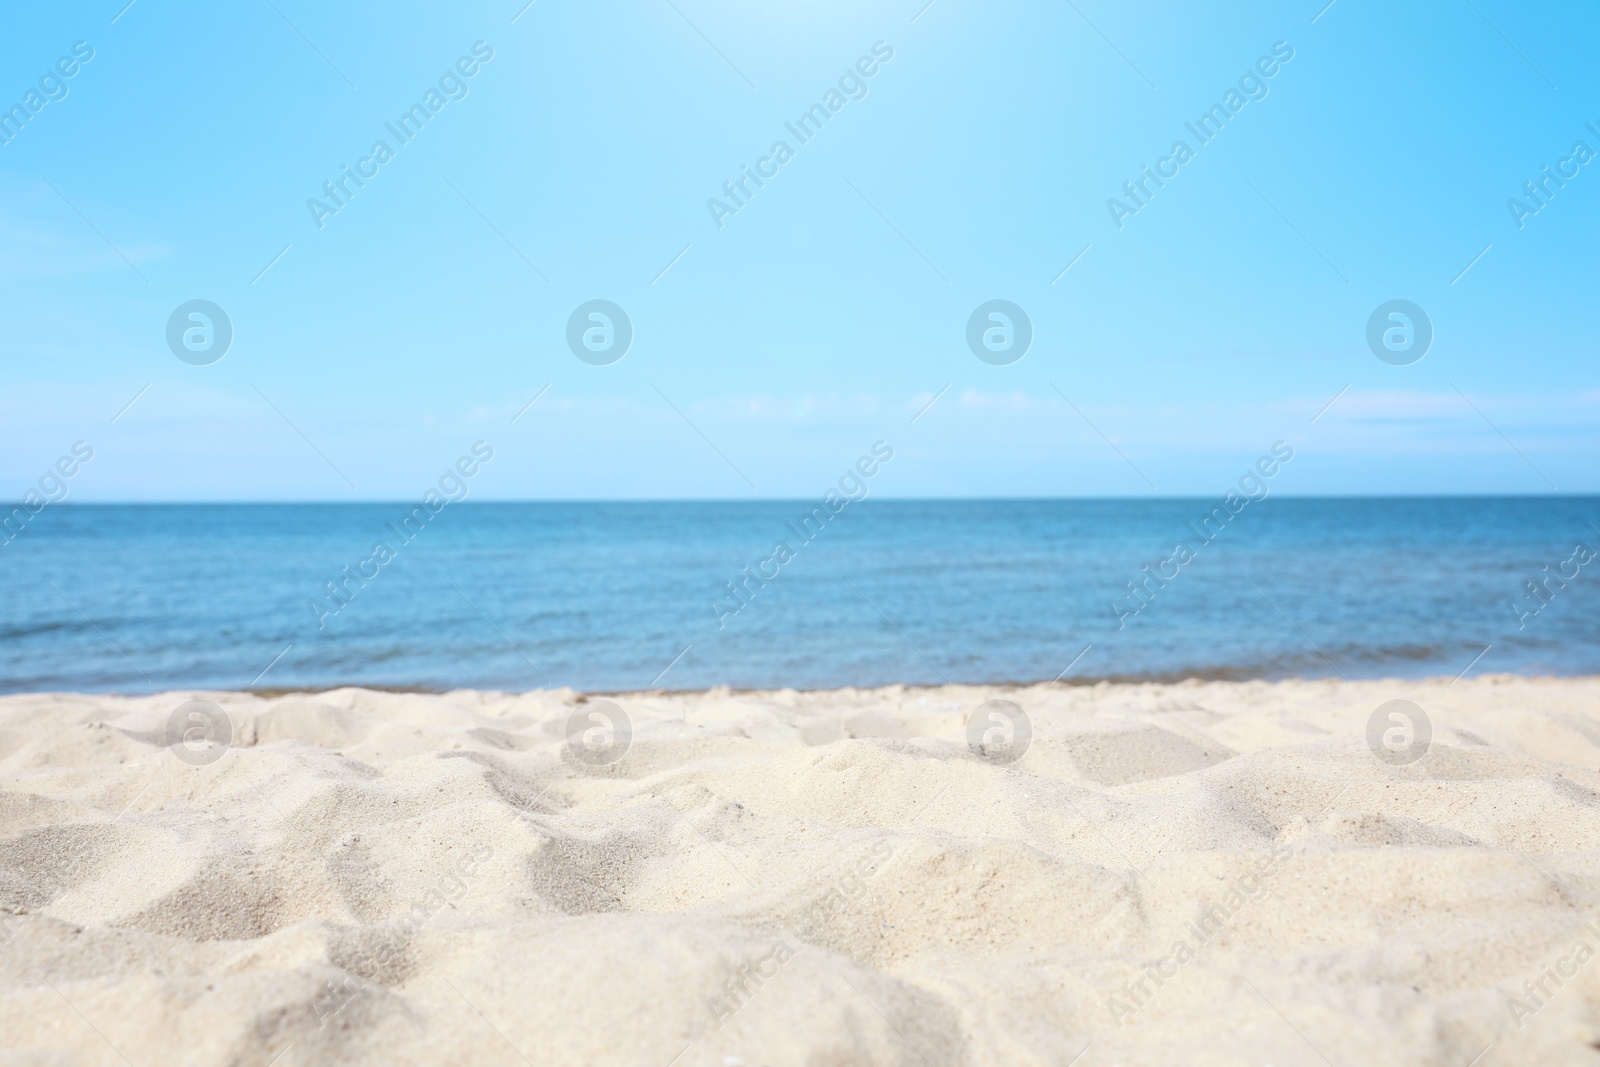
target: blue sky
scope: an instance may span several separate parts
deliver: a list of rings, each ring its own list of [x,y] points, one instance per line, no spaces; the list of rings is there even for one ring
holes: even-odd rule
[[[297,0],[212,5],[119,1],[38,5],[10,14],[0,49],[0,105],[19,104],[80,40],[94,52],[0,151],[0,491],[17,497],[80,438],[96,450],[70,483],[76,501],[405,499],[417,497],[476,439],[497,452],[472,489],[477,499],[817,497],[873,440],[891,441],[899,458],[874,491],[885,496],[1215,495],[1279,438],[1297,448],[1279,493],[1597,492],[1600,386],[1595,354],[1600,159],[1587,163],[1519,227],[1507,202],[1583,142],[1600,153],[1596,9],[1569,2],[1524,9],[1501,0],[1429,0],[1397,10],[1365,0],[1218,4],[1178,13],[1159,3],[786,2],[757,5],[710,0],[316,5]],[[224,308],[235,334],[224,358],[200,367],[174,357],[165,335],[174,308],[198,298]],[[1032,346],[1019,362],[991,366],[966,346],[968,316],[994,298],[1015,302],[1032,321]],[[626,356],[604,367],[578,359],[565,341],[569,315],[595,298],[623,307],[634,331]],[[1395,298],[1424,308],[1435,336],[1420,362],[1395,367],[1367,348],[1368,316]],[[794,155],[719,229],[706,202],[781,139]],[[1294,52],[1207,144],[1187,129],[1277,47]],[[877,47],[892,53],[806,144],[786,129]],[[394,154],[320,229],[306,203],[382,139]],[[1120,229],[1106,203],[1182,139],[1194,154]],[[474,70],[408,144],[386,129],[465,58]]]

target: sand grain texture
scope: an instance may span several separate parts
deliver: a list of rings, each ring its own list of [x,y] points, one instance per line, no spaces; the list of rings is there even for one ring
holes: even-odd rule
[[[132,698],[47,694],[0,698],[0,1063],[38,1065],[498,1064],[759,1065],[1240,1064],[1425,1065],[1600,1064],[1600,791],[1600,681],[1487,677],[1461,681],[1225,683],[619,695],[635,735],[621,762],[592,768],[565,747],[567,720],[583,699],[572,691],[411,695],[349,689],[275,697],[203,692]],[[1416,701],[1432,719],[1433,745],[1418,763],[1391,767],[1367,749],[1367,717],[1395,697]],[[235,742],[215,763],[193,767],[164,747],[167,716],[190,697],[226,708]],[[996,696],[1027,710],[1035,738],[1019,763],[998,767],[968,750],[966,714]]]

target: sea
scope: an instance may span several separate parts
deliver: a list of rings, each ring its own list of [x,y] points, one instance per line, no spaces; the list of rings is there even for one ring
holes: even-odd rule
[[[1600,497],[1197,499],[506,503],[448,502],[435,511],[409,504],[48,505],[0,548],[0,690],[148,693],[177,688],[274,691],[349,685],[429,691],[568,687],[582,691],[861,687],[906,684],[1129,680],[1347,678],[1600,673]]]

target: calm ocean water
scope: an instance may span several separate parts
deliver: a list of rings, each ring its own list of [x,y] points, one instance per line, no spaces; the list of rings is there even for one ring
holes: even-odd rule
[[[278,688],[358,684],[417,688],[571,686],[580,689],[827,686],[1055,679],[1066,680],[1449,675],[1486,672],[1600,673],[1600,624],[1590,550],[1600,547],[1600,498],[1267,499],[1222,522],[1199,522],[1217,501],[859,501],[822,524],[801,525],[811,503],[454,504],[403,527],[409,505],[47,506],[0,553],[0,690],[148,691],[173,687]],[[1125,583],[1144,581],[1136,600]]]

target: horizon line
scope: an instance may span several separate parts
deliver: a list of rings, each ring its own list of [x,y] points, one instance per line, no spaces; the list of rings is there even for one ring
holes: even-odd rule
[[[363,499],[201,499],[185,500],[141,499],[92,501],[64,500],[47,504],[51,507],[256,507],[413,505],[419,502],[415,498],[381,498]],[[813,503],[817,498],[809,496],[779,497],[631,497],[597,498],[571,497],[465,499],[449,502],[453,505],[568,505],[591,504],[646,505],[764,504]],[[1226,492],[1207,494],[1157,494],[1102,496],[1031,495],[999,496],[868,496],[850,501],[857,504],[875,500],[891,503],[999,503],[1208,501],[1226,496]],[[1257,504],[1277,497],[1304,501],[1406,500],[1496,500],[1600,498],[1600,491],[1587,492],[1549,491],[1464,493],[1452,492],[1386,493],[1382,492],[1313,494],[1281,492],[1252,500]]]

